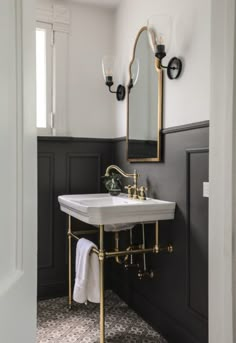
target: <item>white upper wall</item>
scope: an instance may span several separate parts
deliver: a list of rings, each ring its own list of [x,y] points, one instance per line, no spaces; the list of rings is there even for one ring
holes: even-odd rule
[[[114,54],[114,24],[115,14],[111,9],[101,8],[94,6],[79,4],[70,2],[71,24],[69,39],[69,62],[68,85],[68,113],[69,133],[71,136],[82,137],[111,138],[115,136],[115,116],[114,111],[115,96],[109,93],[109,92],[102,75],[102,68],[101,63],[103,55]]]
[[[163,64],[167,63],[170,58],[177,55],[183,59],[183,69],[182,76],[177,80],[172,81],[165,77],[164,88],[164,127],[170,127],[209,119],[210,89],[210,19],[211,15],[210,8],[210,0],[167,0],[163,1],[159,0],[122,0],[117,12],[116,19],[116,55],[118,55],[120,62],[120,67],[115,82],[119,82],[124,84],[128,84],[128,68],[136,35],[141,27],[146,25],[148,18],[154,14],[167,14],[173,17],[173,23],[174,31],[170,48],[166,58],[163,60]],[[115,117],[116,121],[116,137],[118,137],[126,135],[126,100],[122,102],[116,102],[116,113]]]
[[[101,62],[103,55],[115,54],[120,62],[114,82],[113,90],[119,83],[128,85],[128,69],[136,36],[140,28],[146,25],[148,18],[154,14],[167,14],[173,16],[173,32],[171,46],[167,56],[162,63],[167,64],[169,59],[174,56],[182,57],[183,64],[183,71],[181,77],[177,80],[172,81],[165,77],[164,88],[164,127],[171,127],[209,119],[210,85],[210,19],[211,15],[210,0],[164,0],[121,0],[118,9],[114,10],[99,5],[99,0],[91,0],[95,5],[62,0],[37,0],[41,3],[62,4],[70,8],[70,31],[68,37],[68,45],[64,43],[65,49],[68,49],[68,59],[67,64],[68,76],[65,82],[67,89],[67,102],[63,108],[57,109],[65,114],[67,127],[56,132],[77,137],[84,137],[111,138],[126,136],[126,129],[127,97],[122,101],[118,102],[115,96],[109,93],[102,76]],[[61,62],[57,60],[57,65]]]

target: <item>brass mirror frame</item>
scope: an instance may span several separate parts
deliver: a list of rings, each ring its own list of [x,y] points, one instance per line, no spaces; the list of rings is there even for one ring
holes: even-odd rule
[[[127,87],[127,123],[126,146],[126,155],[129,162],[162,162],[162,141],[161,143],[162,133],[161,133],[163,126],[163,71],[161,67],[161,63],[159,59],[155,57],[155,68],[157,72],[158,84],[158,90],[157,95],[158,99],[157,108],[157,157],[151,158],[128,158],[128,149],[129,127],[129,91]],[[136,47],[140,36],[142,32],[147,31],[147,26],[143,26],[139,31],[136,37],[134,45],[132,58],[129,67],[129,81],[131,78],[131,68],[135,58]]]

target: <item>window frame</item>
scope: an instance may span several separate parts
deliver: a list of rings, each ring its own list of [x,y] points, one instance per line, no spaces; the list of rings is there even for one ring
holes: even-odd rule
[[[37,127],[37,135],[40,136],[51,136],[53,133],[53,67],[53,34],[54,36],[53,29],[53,25],[49,23],[46,23],[37,21],[36,25],[35,34],[36,36],[36,31],[38,30],[42,30],[46,31],[46,126],[45,128],[39,127]],[[37,102],[37,98],[36,96],[36,100]],[[36,122],[37,124],[37,119]]]

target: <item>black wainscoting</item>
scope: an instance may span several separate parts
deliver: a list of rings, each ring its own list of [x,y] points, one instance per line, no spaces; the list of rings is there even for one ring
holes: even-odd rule
[[[39,137],[38,140],[38,298],[53,297],[66,294],[67,290],[67,262],[66,215],[60,211],[57,199],[58,196],[63,194],[84,193],[97,193],[103,190],[101,180],[101,176],[107,166],[112,163],[112,151],[113,143],[111,140],[97,139],[81,139],[58,137]],[[83,227],[87,225],[76,220],[72,222],[73,227]]]
[[[160,163],[127,163],[126,158],[125,139],[106,139],[100,140],[92,139],[54,138],[39,138],[38,144],[39,220],[39,261],[38,293],[40,297],[47,297],[65,294],[67,287],[67,270],[66,217],[59,209],[57,198],[59,194],[76,193],[95,193],[103,190],[100,178],[109,164],[114,163],[118,165],[123,169],[131,172],[136,168],[140,176],[139,185],[148,185],[148,196],[177,202],[177,206],[175,220],[160,222],[160,244],[166,244],[170,242],[175,246],[173,255],[163,254],[147,256],[147,263],[156,272],[153,280],[138,280],[136,271],[126,272],[122,266],[116,264],[110,259],[107,264],[110,287],[114,290],[134,309],[147,321],[167,338],[169,343],[208,343],[208,337],[208,199],[202,197],[203,181],[208,181],[208,158],[209,122],[202,122],[163,130],[163,141],[164,161]],[[147,238],[147,244],[151,244],[154,237],[153,227],[149,226]],[[121,239],[127,242],[127,233],[122,233]],[[141,230],[137,226],[137,233]]]
[[[139,184],[147,185],[149,190],[147,195],[165,200],[176,201],[177,205],[175,220],[160,222],[160,240],[162,245],[170,242],[175,246],[173,255],[163,254],[148,257],[148,264],[157,272],[154,280],[138,280],[135,272],[127,272],[121,267],[113,263],[111,271],[111,280],[112,288],[134,309],[146,320],[166,337],[170,343],[208,343],[208,324],[207,320],[208,304],[208,199],[203,198],[203,182],[208,180],[208,148],[209,132],[208,123],[204,122],[200,125],[177,128],[167,130],[163,133],[164,143],[164,163],[128,163],[125,159],[125,141],[118,141],[115,145],[116,164],[126,171],[131,171],[135,168],[141,175]],[[152,229],[147,240],[149,244],[153,235]]]
[[[128,158],[130,159],[134,159],[141,158],[139,159],[146,158],[156,158],[157,156],[157,141],[149,140],[143,140],[129,139],[128,142]]]

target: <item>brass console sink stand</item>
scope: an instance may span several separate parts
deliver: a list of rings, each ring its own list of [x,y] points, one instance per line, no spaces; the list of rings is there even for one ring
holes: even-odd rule
[[[105,258],[115,258],[119,256],[123,256],[139,254],[150,253],[158,253],[164,251],[169,253],[173,253],[173,248],[171,244],[165,247],[159,247],[159,230],[158,221],[155,222],[155,245],[151,248],[140,248],[132,250],[132,249],[121,251],[114,251],[106,252],[104,249],[104,224],[99,225],[99,229],[93,230],[78,231],[76,232],[72,231],[71,224],[71,217],[69,214],[68,219],[68,233],[67,231],[68,239],[68,271],[69,291],[69,295],[68,300],[69,310],[72,306],[72,238],[79,240],[80,238],[79,236],[94,234],[95,232],[99,232],[99,250],[93,248],[93,252],[97,254],[99,259],[100,290],[100,343],[105,343],[105,314],[104,291],[104,266]]]

